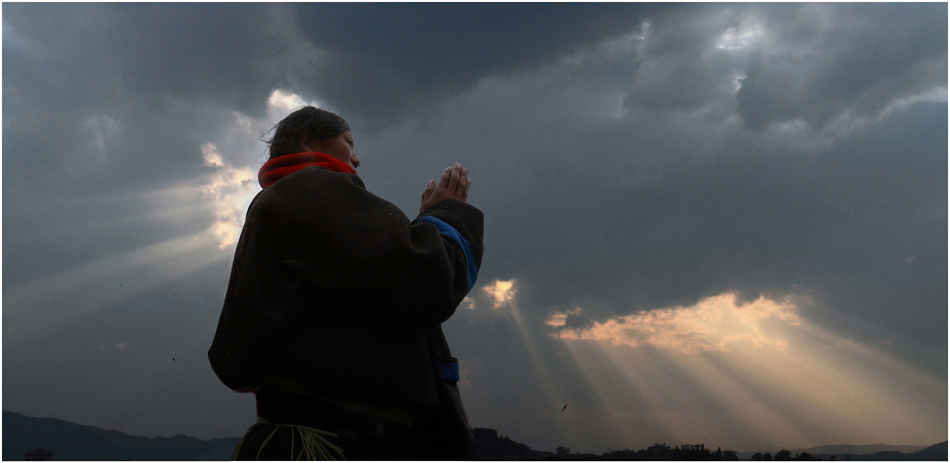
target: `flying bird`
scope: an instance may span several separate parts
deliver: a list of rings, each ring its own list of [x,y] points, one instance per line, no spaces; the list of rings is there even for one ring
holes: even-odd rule
[[[567,407],[569,405],[566,403],[563,407],[561,411],[563,412]]]

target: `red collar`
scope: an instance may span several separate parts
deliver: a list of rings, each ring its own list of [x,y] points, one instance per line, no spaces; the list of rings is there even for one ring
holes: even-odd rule
[[[337,159],[325,154],[316,152],[305,152],[292,154],[281,156],[271,159],[265,163],[259,171],[258,178],[260,185],[265,189],[277,181],[286,176],[306,167],[316,166],[323,167],[335,172],[356,174],[356,171],[348,165]]]

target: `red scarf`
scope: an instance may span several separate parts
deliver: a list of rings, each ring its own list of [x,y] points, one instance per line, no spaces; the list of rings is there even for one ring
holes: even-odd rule
[[[271,159],[264,164],[259,172],[258,179],[261,186],[265,189],[282,178],[306,167],[316,166],[323,167],[335,172],[356,174],[356,171],[348,165],[337,159],[322,153],[310,152],[292,154],[281,156]]]

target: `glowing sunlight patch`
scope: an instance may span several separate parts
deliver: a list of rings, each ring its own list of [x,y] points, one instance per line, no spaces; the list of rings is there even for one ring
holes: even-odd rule
[[[796,325],[799,321],[797,308],[788,301],[776,302],[763,298],[737,306],[735,294],[725,294],[705,299],[693,306],[652,310],[595,323],[588,329],[563,329],[551,335],[564,340],[588,340],[609,341],[613,344],[632,346],[651,345],[657,348],[672,349],[690,354],[713,350],[728,351],[729,345],[738,342],[745,342],[756,348],[767,346],[783,349],[787,347],[786,341],[768,333],[767,322],[777,320],[788,325]],[[568,313],[552,315],[548,322],[549,326],[563,326]]]
[[[497,280],[491,284],[484,287],[483,290],[494,300],[494,304],[493,308],[499,308],[505,303],[511,301],[515,294],[514,284],[516,280],[507,280],[509,281]]]
[[[285,91],[281,89],[275,89],[268,98],[268,116],[276,122],[291,112],[304,106],[323,107],[318,102],[314,101],[307,102],[302,97],[295,93]]]
[[[216,144],[208,143],[201,148],[204,157],[205,165],[215,169],[201,188],[202,193],[212,201],[216,219],[209,231],[218,238],[218,249],[223,249],[236,243],[240,235],[243,222],[244,211],[249,201],[247,196],[257,190],[256,173],[248,167],[236,167],[226,164],[223,157],[217,151]]]
[[[716,45],[717,49],[733,51],[744,49],[754,44],[765,35],[763,30],[758,25],[750,24],[744,24],[738,27],[729,27],[719,38]]]
[[[204,177],[201,192],[210,202],[210,206],[214,211],[216,219],[208,231],[218,239],[218,249],[224,249],[235,244],[240,236],[245,211],[258,188],[256,177],[258,167],[263,161],[260,140],[262,134],[266,137],[273,124],[295,110],[307,105],[320,107],[316,101],[308,101],[296,93],[276,88],[267,98],[267,118],[257,119],[238,112],[233,113],[233,123],[227,131],[216,138],[218,142],[208,142],[201,146],[204,164],[213,169],[213,173]]]

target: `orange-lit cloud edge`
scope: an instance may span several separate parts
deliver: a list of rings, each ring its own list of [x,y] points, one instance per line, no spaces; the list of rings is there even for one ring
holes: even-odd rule
[[[739,450],[806,447],[829,444],[896,444],[929,445],[947,439],[947,382],[897,361],[881,349],[894,341],[881,342],[881,347],[846,338],[809,320],[801,309],[814,303],[807,297],[792,294],[778,300],[762,297],[742,303],[731,291],[702,299],[693,305],[652,309],[592,322],[581,328],[568,327],[568,316],[585,316],[585,307],[549,312],[546,322],[549,336],[563,345],[600,399],[597,405],[571,399],[554,382],[519,309],[516,279],[494,281],[482,287],[486,310],[509,310],[527,347],[537,375],[550,385],[546,393],[552,402],[572,401],[558,423],[565,444],[598,452],[638,442],[701,443]],[[483,298],[469,298],[463,306],[476,311]]]

